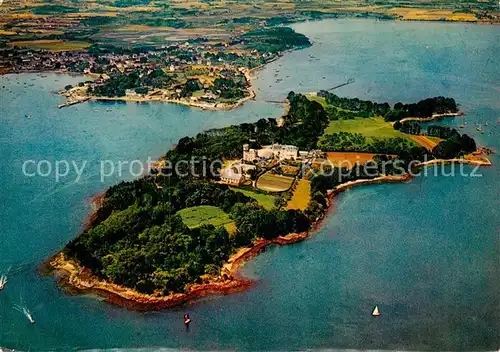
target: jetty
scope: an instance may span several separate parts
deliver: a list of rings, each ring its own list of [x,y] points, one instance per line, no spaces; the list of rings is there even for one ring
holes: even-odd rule
[[[65,103],[58,105],[59,110],[60,109],[62,108],[71,106],[77,104],[86,102],[92,98],[89,97],[87,97],[82,99],[69,101]]]
[[[327,89],[327,91],[331,91],[339,88],[350,84],[355,82],[356,81],[352,78],[349,78],[346,82],[335,86],[331,88]]]

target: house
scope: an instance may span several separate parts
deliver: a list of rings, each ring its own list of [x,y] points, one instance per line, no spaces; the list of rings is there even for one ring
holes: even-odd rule
[[[242,165],[233,165],[229,167],[222,170],[221,175],[220,177],[222,182],[227,184],[234,185],[241,185],[245,180],[244,172],[241,166]]]

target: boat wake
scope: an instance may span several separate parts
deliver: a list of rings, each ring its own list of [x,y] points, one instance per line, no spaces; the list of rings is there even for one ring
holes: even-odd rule
[[[22,307],[18,305],[14,305],[14,309],[25,315],[32,325],[33,324],[35,323],[35,321],[33,318],[32,314],[26,307]]]

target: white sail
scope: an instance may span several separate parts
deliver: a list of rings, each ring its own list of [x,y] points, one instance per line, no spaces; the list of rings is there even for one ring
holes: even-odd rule
[[[378,306],[375,306],[375,307],[372,313],[372,316],[379,316],[380,314],[380,312]]]

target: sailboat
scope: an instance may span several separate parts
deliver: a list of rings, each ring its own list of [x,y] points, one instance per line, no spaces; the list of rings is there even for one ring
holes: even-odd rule
[[[375,306],[375,307],[372,313],[372,316],[379,316],[380,314],[380,312],[378,306]]]
[[[0,275],[0,291],[3,290],[8,281],[7,277],[6,275],[2,275],[1,277]]]

